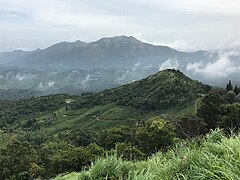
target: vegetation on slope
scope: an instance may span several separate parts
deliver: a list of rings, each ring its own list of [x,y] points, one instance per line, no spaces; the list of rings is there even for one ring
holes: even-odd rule
[[[184,114],[190,112],[184,112],[185,108],[193,112],[193,108],[194,102],[200,94],[197,93],[204,93],[209,87],[191,79],[183,75],[181,72],[173,70],[166,70],[142,80],[110,90],[106,90],[100,93],[88,93],[81,96],[56,95],[52,95],[16,101],[6,101],[0,100],[3,105],[0,110],[1,120],[0,127],[4,128],[11,127],[11,129],[21,128],[34,131],[42,130],[45,133],[49,135],[53,135],[63,131],[68,131],[75,128],[82,128],[101,129],[122,124],[131,125],[136,123],[136,122],[145,120],[149,117],[161,114],[175,114],[179,111]],[[71,103],[66,103],[66,99],[72,99]],[[171,111],[169,110],[176,108],[176,109]],[[146,99],[149,103],[145,102]]]
[[[14,123],[20,123],[21,118],[27,117],[27,116],[31,115],[36,116],[36,114],[41,113],[48,111],[54,111],[64,106],[65,106],[65,99],[69,98],[72,96],[64,95],[48,95],[50,96],[45,96],[28,99],[21,100],[17,101],[10,101],[0,100],[0,103],[3,104],[0,108],[0,115],[1,119],[0,123],[0,127],[7,127],[13,124]]]
[[[92,93],[88,93],[82,96],[72,104],[73,108],[76,109],[86,107],[91,107],[95,105],[113,103],[113,102],[121,105],[134,107],[138,109],[149,110],[156,110],[177,108],[180,109],[189,105],[201,95],[206,93],[210,90],[210,86],[201,84],[200,82],[192,80],[179,71],[175,70],[168,69],[157,73],[142,80],[138,81],[112,89],[106,90],[96,94]]]
[[[41,95],[41,93],[37,91],[26,89],[28,90],[22,89],[0,89],[0,99],[9,100],[14,100],[23,99],[39,96]]]
[[[67,179],[76,180],[90,180],[113,179],[126,179],[130,180],[143,179],[155,180],[164,179],[195,179],[193,180],[202,179],[224,179],[228,180],[235,179],[240,179],[240,156],[239,152],[240,146],[240,139],[239,135],[233,135],[230,137],[224,137],[220,129],[212,132],[200,141],[183,142],[179,143],[172,149],[164,153],[158,153],[147,160],[133,162],[124,160],[115,156],[109,156],[106,158],[101,158],[91,165],[89,169],[78,173],[73,173],[63,176],[59,176],[54,179],[59,180],[69,180]]]

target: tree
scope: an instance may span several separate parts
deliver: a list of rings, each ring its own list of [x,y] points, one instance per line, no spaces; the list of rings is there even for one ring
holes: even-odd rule
[[[233,86],[231,80],[229,80],[229,82],[226,87],[226,90],[229,91],[233,90]]]
[[[234,103],[236,95],[234,92],[234,91],[231,90],[229,91],[224,95],[224,99],[229,103],[231,104]]]
[[[5,142],[5,138],[7,135],[4,130],[0,129],[0,134],[1,144],[4,144]]]
[[[40,166],[34,163],[30,163],[29,174],[31,178],[31,179],[35,179],[41,176],[45,173],[45,170],[43,166]]]
[[[37,153],[29,143],[25,141],[21,142],[17,140],[13,140],[13,141],[9,143],[5,149],[1,149],[0,152],[0,177],[3,179],[30,179],[31,175],[30,168],[31,170],[31,164],[34,163],[37,165],[39,159]],[[45,170],[43,169],[42,173]]]
[[[231,129],[231,130],[235,130],[237,133],[240,129],[240,104],[236,103],[234,104],[228,104],[224,105],[223,110],[223,115],[221,119],[221,122],[220,127],[221,127],[228,131]]]
[[[66,134],[66,132],[62,133],[59,133],[60,140],[61,139],[66,140],[70,140],[72,142],[77,146],[87,146],[88,144],[96,142],[96,137],[95,139],[96,134],[95,133],[91,131],[86,129],[81,129],[78,128],[74,129]]]
[[[108,150],[115,148],[116,143],[126,142],[130,142],[131,138],[131,128],[128,126],[120,126],[118,127],[114,127],[109,129],[103,130],[104,131],[100,132],[99,139],[98,143],[103,147]]]
[[[207,128],[207,124],[203,121],[205,120],[196,116],[184,116],[186,117],[182,117],[177,123],[176,126],[176,130],[180,137],[183,138],[187,138],[189,139],[197,136],[206,134],[208,132]]]
[[[217,127],[217,123],[220,121],[221,117],[222,110],[221,105],[223,105],[225,102],[222,96],[218,95],[219,94],[210,93],[203,98],[197,110],[197,116],[204,119],[204,121],[207,125],[208,130],[209,129],[213,129]]]
[[[240,88],[238,88],[237,84],[234,88],[234,92],[237,96],[240,92]]]
[[[134,145],[133,147],[131,143],[127,143],[123,142],[124,143],[117,143],[116,146],[116,151],[117,155],[123,159],[128,160],[138,160],[143,159],[145,155],[144,154],[142,151],[135,146]]]
[[[31,118],[27,120],[25,127],[33,130],[36,130],[37,124],[37,120],[35,118]]]
[[[67,171],[71,172],[72,171],[80,171],[84,166],[89,165],[94,158],[93,154],[90,153],[86,148],[82,147],[76,147],[72,145],[65,142],[49,142],[51,143],[44,144],[41,148],[39,153],[42,161],[46,170],[46,174],[45,172],[46,177],[50,177],[57,174],[66,172]]]
[[[92,154],[93,154],[95,158],[103,156],[105,152],[103,147],[98,146],[96,143],[92,143],[90,144],[86,147],[86,151],[87,150]]]
[[[235,98],[235,102],[240,103],[240,92]]]
[[[173,138],[175,137],[173,125],[169,122],[166,121],[158,116],[154,116],[156,117],[149,118],[146,122],[142,127],[138,127],[136,133],[136,137],[137,145],[141,151],[142,150],[147,155],[157,152],[159,150],[164,149],[171,145],[173,142]]]

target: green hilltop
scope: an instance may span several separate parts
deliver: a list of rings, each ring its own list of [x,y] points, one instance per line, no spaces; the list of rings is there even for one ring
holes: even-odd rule
[[[197,81],[195,81],[186,76],[178,70],[169,69],[161,71],[142,80],[133,82],[119,87],[103,91],[99,93],[89,93],[82,96],[77,99],[73,104],[73,108],[77,109],[88,106],[90,107],[94,105],[113,103],[115,103],[119,105],[135,107],[135,108],[143,110],[153,110],[176,109],[181,109],[187,106],[197,99],[201,94],[205,94],[209,91],[211,87],[203,84]]]

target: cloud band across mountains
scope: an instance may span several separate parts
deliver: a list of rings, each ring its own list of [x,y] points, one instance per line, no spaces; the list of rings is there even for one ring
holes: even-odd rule
[[[221,77],[225,77],[230,76],[233,74],[239,74],[239,78],[240,76],[240,53],[237,51],[231,51],[229,52],[220,52],[218,56],[218,59],[212,62],[204,63],[200,61],[200,62],[191,63],[187,64],[186,69],[186,70],[194,73],[195,74],[201,74],[207,76],[215,77],[216,78]]]

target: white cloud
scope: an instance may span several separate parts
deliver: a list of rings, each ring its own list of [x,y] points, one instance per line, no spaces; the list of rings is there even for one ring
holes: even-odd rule
[[[168,59],[168,60],[164,62],[160,65],[159,66],[159,71],[166,69],[178,69],[179,68],[179,64],[177,60],[175,59]]]
[[[19,81],[21,81],[25,79],[26,77],[20,73],[19,72],[16,76],[16,79]]]
[[[157,45],[167,46],[180,51],[188,52],[192,52],[200,50],[209,50],[210,46],[211,47],[210,45],[202,44],[198,43],[188,42],[184,40],[178,40],[171,43],[159,42],[152,42]]]
[[[186,68],[187,70],[196,74],[201,74],[205,76],[210,76],[216,78],[226,77],[230,75],[238,73],[240,74],[240,53],[236,51],[230,51],[228,52],[223,52],[219,53],[219,57],[216,61],[205,64],[203,62],[189,63]]]
[[[143,67],[143,69],[150,69],[154,66],[151,64],[148,65]]]
[[[231,15],[239,15],[240,13],[239,9],[240,7],[240,2],[237,0],[210,0],[212,1],[206,0],[198,0],[196,1],[184,1],[186,6],[186,11],[189,12],[209,13],[213,13]]]
[[[90,75],[89,74],[85,77],[86,78],[82,80],[82,85],[86,85],[90,80]]]
[[[227,50],[228,51],[232,51],[232,50],[236,51],[240,51],[240,41],[236,40],[230,40],[220,43],[202,43],[192,42],[188,42],[184,40],[178,40],[171,43],[162,42],[158,42],[154,41],[152,42],[144,41],[150,43],[157,45],[166,46],[167,46],[180,51],[189,52],[195,52],[201,50],[213,52],[218,52]]]
[[[43,89],[41,90],[45,90],[49,88],[54,88],[55,86],[55,81],[49,81],[45,83],[40,82],[42,83],[39,83],[38,88]]]
[[[47,87],[50,87],[48,88],[53,87],[54,87],[55,83],[55,81],[50,81],[48,82],[47,83]]]

